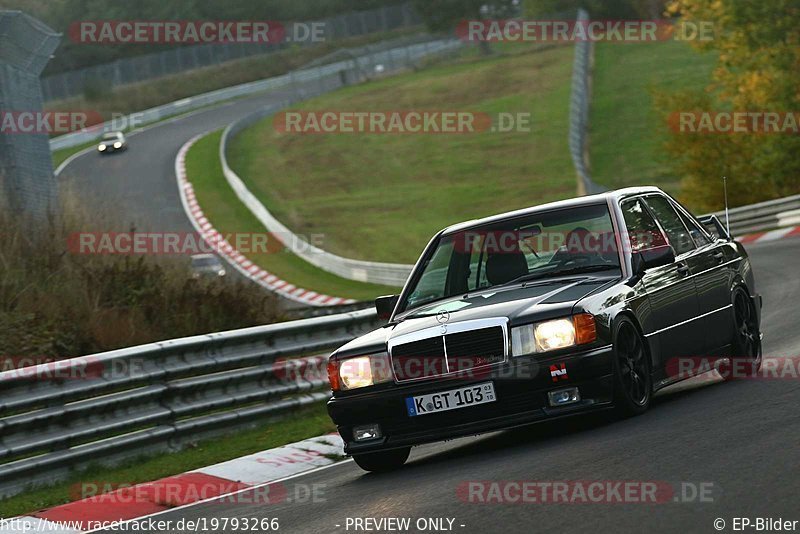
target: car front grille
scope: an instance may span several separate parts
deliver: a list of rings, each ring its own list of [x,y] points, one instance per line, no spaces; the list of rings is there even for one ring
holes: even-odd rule
[[[457,333],[445,336],[446,349],[448,368],[450,372],[457,371],[462,371],[502,362],[505,358],[505,351],[504,330],[499,326]]]
[[[395,377],[398,382],[404,382],[463,372],[503,362],[506,357],[507,344],[505,328],[499,325],[455,332],[393,345],[390,350]]]
[[[392,364],[396,379],[401,381],[438,376],[446,373],[445,355],[443,337],[434,337],[395,346],[392,351]]]

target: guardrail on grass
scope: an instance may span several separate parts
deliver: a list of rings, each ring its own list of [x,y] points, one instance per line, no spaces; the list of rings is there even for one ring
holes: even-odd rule
[[[399,287],[403,286],[411,272],[413,265],[358,260],[344,257],[322,250],[296,235],[276,218],[270,212],[248,188],[228,163],[227,148],[231,138],[249,126],[285,107],[276,105],[264,108],[229,125],[222,135],[220,145],[220,158],[225,178],[245,207],[253,213],[269,232],[273,233],[295,254],[309,263],[323,270],[349,280]],[[387,64],[386,70],[400,70],[412,67],[424,57],[450,53],[463,45],[460,41],[452,39],[429,43],[417,44],[407,47],[398,54],[394,50],[372,56],[362,56],[346,62],[347,66],[342,79],[358,81],[377,64]],[[297,96],[296,101],[314,95],[305,93]],[[327,91],[315,91],[316,94]]]
[[[586,40],[580,40],[575,43],[575,52],[571,85],[569,134],[568,139],[571,158],[579,180],[579,194],[595,194],[608,190],[593,181],[589,171],[588,140],[589,116],[591,96],[591,74],[593,58],[593,42]],[[584,9],[579,9],[577,17],[578,22],[587,23],[590,15]]]
[[[417,59],[430,52],[438,49],[437,43],[452,42],[452,40],[443,41],[440,36],[426,35],[400,38],[362,48],[366,53],[361,57],[347,59],[327,64],[319,64],[315,61],[313,67],[296,70],[283,75],[229,87],[193,96],[132,114],[116,121],[109,121],[88,128],[50,139],[50,147],[51,151],[74,147],[93,142],[106,130],[120,129],[120,125],[134,125],[138,127],[232,99],[279,89],[287,89],[292,93],[292,97],[305,98],[308,93],[301,85],[316,82],[322,87],[344,72],[357,68],[384,62],[390,70],[406,58],[407,48],[412,47],[424,51]]]
[[[328,356],[314,355],[328,351],[380,325],[374,309],[160,342],[0,373],[0,498],[16,494],[33,485],[53,483],[91,464],[108,464],[154,452],[176,450],[185,442],[233,431],[308,404],[324,401],[329,395],[325,366]]]
[[[265,228],[283,242],[292,252],[305,261],[321,269],[346,279],[398,287],[403,286],[411,272],[413,265],[387,263],[357,260],[336,255],[319,248],[296,235],[278,220],[247,187],[239,176],[231,168],[226,158],[227,145],[231,136],[275,111],[270,108],[228,126],[221,137],[219,152],[225,178],[241,202],[263,224]]]

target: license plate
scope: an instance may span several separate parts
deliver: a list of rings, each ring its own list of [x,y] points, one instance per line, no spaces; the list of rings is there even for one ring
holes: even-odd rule
[[[494,402],[496,398],[492,381],[442,392],[406,398],[407,409],[409,416],[417,416],[463,408],[476,405]]]

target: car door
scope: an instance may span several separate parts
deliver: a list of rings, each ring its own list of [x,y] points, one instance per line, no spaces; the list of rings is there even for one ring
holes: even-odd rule
[[[671,243],[675,243],[676,254],[689,270],[689,274],[694,280],[698,298],[698,318],[690,324],[693,337],[696,341],[694,357],[705,357],[710,356],[731,338],[730,331],[732,323],[729,316],[730,302],[726,271],[723,267],[725,260],[724,250],[707,240],[702,240],[703,235],[691,232],[672,201],[662,194],[652,194],[645,197],[646,202],[662,227]]]
[[[694,322],[699,314],[697,293],[694,280],[691,276],[684,257],[676,252],[676,261],[669,265],[648,269],[645,273],[642,281],[648,296],[652,318],[650,331],[643,332],[653,347],[657,347],[653,355],[655,380],[668,379],[666,368],[676,367],[674,359],[691,357],[697,354],[700,333],[696,331]],[[621,208],[631,242],[632,252],[652,246],[653,238],[663,241],[666,234],[656,222],[654,216],[641,197],[622,201]],[[650,242],[646,239],[634,239],[638,236],[651,236]]]
[[[741,259],[725,240],[712,237],[702,227],[682,206],[673,200],[672,203],[697,246],[697,252],[693,254],[689,264],[690,270],[695,278],[695,284],[697,288],[699,308],[707,335],[708,350],[710,355],[724,354],[734,335],[734,324],[731,297],[731,287]]]

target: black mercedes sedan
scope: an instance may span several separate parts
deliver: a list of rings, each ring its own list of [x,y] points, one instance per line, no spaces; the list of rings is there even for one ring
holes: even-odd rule
[[[384,327],[351,341],[332,354],[327,367],[333,393],[327,408],[345,443],[345,449],[365,471],[388,471],[404,464],[413,445],[501,429],[611,407],[624,416],[646,412],[655,391],[678,381],[722,365],[726,378],[757,371],[761,362],[761,299],[756,290],[751,264],[743,246],[730,238],[716,217],[696,218],[668,195],[655,187],[641,187],[557,202],[454,225],[438,233],[428,244],[399,296],[381,297],[375,301],[379,316],[389,321]]]

